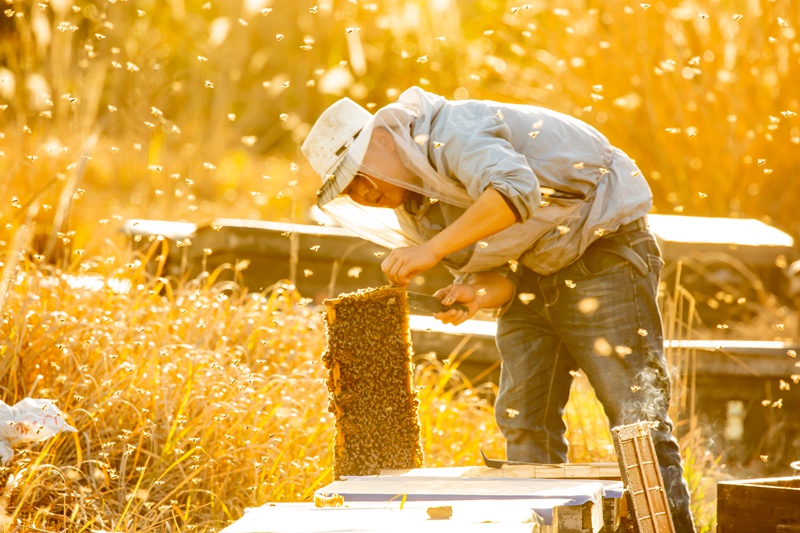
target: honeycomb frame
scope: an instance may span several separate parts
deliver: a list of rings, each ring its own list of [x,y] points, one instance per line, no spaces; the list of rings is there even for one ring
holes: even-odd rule
[[[327,311],[325,315],[327,347],[322,359],[328,372],[326,382],[329,393],[329,411],[335,415],[336,436],[334,443],[334,477],[377,474],[384,469],[406,469],[422,467],[423,461],[418,412],[419,400],[413,386],[412,348],[409,327],[409,312],[405,288],[388,286],[375,289],[367,289],[325,300]]]

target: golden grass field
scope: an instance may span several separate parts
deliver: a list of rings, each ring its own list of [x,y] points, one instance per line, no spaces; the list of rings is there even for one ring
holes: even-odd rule
[[[139,257],[118,233],[123,218],[155,218],[201,222],[228,216],[306,223],[318,182],[297,148],[317,115],[338,97],[348,96],[371,109],[390,103],[406,86],[417,85],[450,98],[485,98],[542,105],[581,117],[636,159],[653,191],[656,212],[760,218],[794,235],[800,231],[793,206],[800,192],[800,180],[792,179],[800,163],[800,103],[794,86],[800,77],[799,2],[666,0],[662,2],[451,0],[316,1],[230,0],[6,0],[0,28],[0,399],[10,404],[28,396],[54,398],[77,430],[22,451],[0,471],[0,520],[9,531],[217,531],[250,507],[270,501],[304,500],[330,479],[332,426],[320,363],[325,337],[319,310],[277,278],[273,289],[255,294],[213,272],[191,279],[162,277],[165,251],[159,243]],[[479,447],[500,458],[503,448],[484,386],[473,387],[458,371],[456,353],[448,364],[421,356],[416,369],[426,466],[477,464]],[[573,460],[611,460],[610,439],[602,411],[584,380],[578,379],[567,414]],[[704,531],[714,530],[713,481],[720,459],[705,453],[700,435],[692,434],[682,443],[695,513]]]

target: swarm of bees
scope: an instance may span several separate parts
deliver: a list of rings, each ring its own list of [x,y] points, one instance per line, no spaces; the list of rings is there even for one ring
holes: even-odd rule
[[[412,385],[412,352],[409,329],[409,315],[405,289],[396,287],[383,287],[342,295],[338,298],[326,300],[327,309],[326,318],[327,349],[322,358],[328,372],[327,385],[330,395],[329,409],[336,417],[336,437],[334,445],[334,477],[353,475],[376,475],[383,469],[417,468],[422,466],[422,456],[417,394]]]

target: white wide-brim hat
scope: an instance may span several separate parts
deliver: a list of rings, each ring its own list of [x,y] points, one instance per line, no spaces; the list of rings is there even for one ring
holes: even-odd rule
[[[339,171],[346,157],[355,169],[361,165],[367,150],[369,139],[358,139],[362,142],[354,143],[374,115],[352,100],[345,97],[334,103],[321,114],[309,132],[301,147],[301,151],[322,180],[322,185],[317,192],[317,205],[322,206],[340,194],[353,179],[353,171]]]

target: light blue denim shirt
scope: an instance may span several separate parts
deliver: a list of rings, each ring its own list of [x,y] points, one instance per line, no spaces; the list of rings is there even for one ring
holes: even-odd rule
[[[446,262],[458,281],[466,281],[471,273],[494,269],[515,260],[542,275],[551,274],[578,259],[590,244],[602,235],[647,214],[652,205],[652,192],[632,159],[615,147],[594,127],[573,117],[532,105],[517,105],[478,100],[450,101],[413,86],[402,94],[399,101],[417,109],[418,115],[411,125],[411,136],[428,138],[426,152],[430,163],[440,175],[461,183],[474,200],[490,186],[504,195],[515,207],[521,220],[510,228],[455,254]],[[423,210],[407,209],[406,226],[429,238],[460,216],[465,209],[441,202]]]

